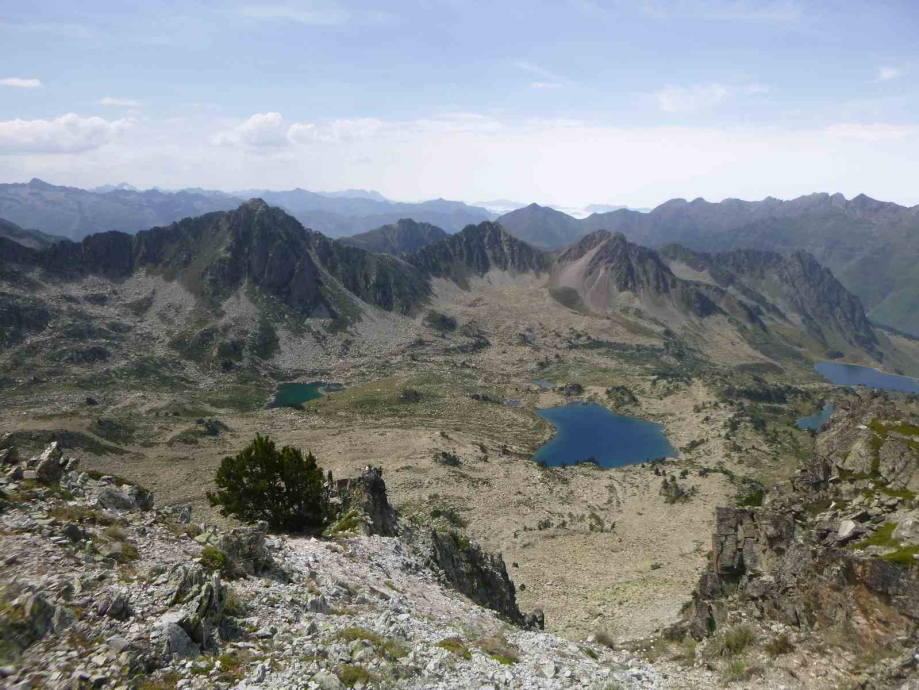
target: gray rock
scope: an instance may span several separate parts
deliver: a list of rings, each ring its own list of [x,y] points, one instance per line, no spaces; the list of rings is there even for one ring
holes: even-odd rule
[[[100,550],[100,554],[104,559],[111,560],[118,562],[122,562],[124,559],[124,546],[122,542],[109,542],[102,546]]]
[[[900,517],[892,534],[893,538],[897,539],[908,544],[915,544],[919,545],[919,510],[913,510]]]
[[[57,442],[52,442],[38,457],[35,463],[36,478],[43,483],[48,484],[55,484],[59,482],[63,472],[61,466],[62,453]]]
[[[86,537],[86,532],[81,527],[74,523],[67,523],[62,529],[61,531],[63,535],[73,542],[78,542],[84,540]]]
[[[837,531],[836,537],[837,541],[842,542],[848,541],[856,536],[858,529],[858,524],[854,521],[850,519],[842,521]]]
[[[554,661],[549,660],[542,663],[539,667],[539,671],[541,675],[548,679],[554,678],[557,672],[557,667]]]
[[[131,510],[137,507],[134,500],[127,495],[115,488],[110,486],[102,489],[97,496],[97,503],[103,507],[108,509],[119,510]]]
[[[7,464],[11,465],[19,462],[19,457],[18,450],[14,447],[0,449],[0,465]]]
[[[312,681],[318,685],[323,690],[341,690],[345,687],[335,675],[326,671],[321,671],[314,676],[313,675]]]
[[[199,649],[188,635],[183,628],[174,623],[168,623],[163,626],[162,638],[163,636],[163,653],[168,659],[174,656],[180,659],[184,659],[197,658],[201,653]]]
[[[330,613],[330,606],[324,595],[322,596],[310,598],[307,603],[307,610],[314,613],[319,613],[327,615]]]

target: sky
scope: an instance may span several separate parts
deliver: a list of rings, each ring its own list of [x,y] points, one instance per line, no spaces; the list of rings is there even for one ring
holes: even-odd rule
[[[0,182],[44,181],[82,187],[125,181],[138,187],[237,189],[375,189],[392,199],[409,201],[441,197],[476,202],[500,198],[573,207],[596,203],[654,206],[670,198],[790,198],[817,191],[870,196],[909,205],[919,204],[916,170],[919,148],[919,2],[767,0],[403,0],[377,3],[324,0],[253,2],[170,2],[143,0],[19,3],[4,1],[0,24]]]

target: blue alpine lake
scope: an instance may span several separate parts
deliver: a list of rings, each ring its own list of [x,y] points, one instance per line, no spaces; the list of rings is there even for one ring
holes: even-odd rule
[[[639,463],[662,457],[676,457],[678,453],[663,434],[661,425],[632,417],[621,416],[596,403],[576,404],[537,410],[537,414],[555,426],[557,431],[554,437],[538,449],[534,457],[534,461],[551,466],[570,465],[593,458],[601,468],[610,468]]]
[[[309,401],[320,398],[325,393],[343,390],[340,384],[317,381],[308,383],[285,383],[278,386],[274,399],[268,404],[268,408],[291,406],[297,406]]]
[[[803,417],[796,421],[796,425],[799,429],[806,430],[810,429],[819,432],[823,424],[829,421],[835,411],[835,407],[831,404],[826,404],[820,412],[813,415]]]
[[[864,386],[897,392],[914,393],[919,393],[919,384],[914,378],[885,373],[868,367],[830,362],[819,362],[814,367],[816,371],[822,375],[832,383],[841,386]]]
[[[552,383],[548,379],[542,378],[536,380],[535,383],[541,387],[547,389],[552,389]]]

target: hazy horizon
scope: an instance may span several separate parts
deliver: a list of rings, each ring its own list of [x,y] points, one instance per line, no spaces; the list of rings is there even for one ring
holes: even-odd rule
[[[394,200],[461,199],[471,203],[501,198],[573,208],[599,203],[650,208],[672,198],[793,198],[818,191],[867,196],[911,206],[919,203],[912,162],[919,159],[919,61],[913,33],[919,22],[919,8],[909,2],[850,2],[840,9],[802,0],[641,0],[495,3],[422,0],[391,6],[323,0],[262,4],[214,1],[185,6],[159,1],[125,10],[121,5],[96,1],[75,5],[59,2],[5,8],[0,35],[7,49],[0,77],[0,181],[42,180],[86,188],[126,181],[140,188],[283,189],[373,189]]]

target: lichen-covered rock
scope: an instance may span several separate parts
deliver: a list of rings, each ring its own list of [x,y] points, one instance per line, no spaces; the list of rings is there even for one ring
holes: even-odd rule
[[[199,587],[191,592],[185,607],[185,614],[178,623],[193,640],[203,648],[212,645],[214,632],[219,625],[226,602],[227,588],[221,584],[219,573],[211,573]]]
[[[268,524],[263,521],[254,526],[234,529],[229,533],[220,535],[217,547],[227,555],[227,561],[231,576],[236,577],[251,576],[269,569],[272,562],[265,542],[268,531]]]
[[[888,438],[879,451],[879,472],[882,478],[895,488],[902,488],[919,489],[919,454],[910,447],[902,438]]]
[[[906,544],[919,545],[919,510],[914,510],[900,516],[898,520],[897,525],[892,534],[892,537]]]

